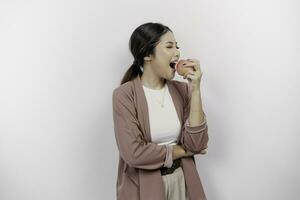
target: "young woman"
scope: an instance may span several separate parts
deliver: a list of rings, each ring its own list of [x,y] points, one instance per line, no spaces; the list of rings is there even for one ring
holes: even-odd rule
[[[136,28],[132,34],[129,42],[130,50],[134,58],[134,62],[124,75],[120,86],[114,89],[112,96],[114,128],[117,145],[119,152],[119,159],[118,174],[116,186],[117,200],[207,200],[197,169],[194,154],[205,154],[208,142],[208,129],[205,115],[203,111],[200,90],[200,82],[202,75],[198,59],[189,59],[190,63],[186,66],[193,67],[194,71],[187,72],[183,77],[188,79],[188,83],[174,80],[175,70],[171,63],[178,62],[180,54],[173,32],[165,25],[158,23],[145,23]]]

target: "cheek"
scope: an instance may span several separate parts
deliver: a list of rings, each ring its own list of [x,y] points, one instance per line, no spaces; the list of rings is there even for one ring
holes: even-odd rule
[[[157,49],[156,53],[155,64],[156,68],[155,66],[155,71],[160,72],[162,72],[166,70],[167,67],[168,69],[169,63],[169,62],[172,58],[171,52],[166,49]]]
[[[162,53],[164,56],[170,57],[172,55],[172,51],[171,50],[166,48],[166,49],[163,50]]]
[[[171,55],[172,57],[172,53],[169,49],[165,48],[160,48],[162,49],[158,49],[157,52],[157,56],[161,59],[166,60],[164,59],[169,59],[170,57]]]

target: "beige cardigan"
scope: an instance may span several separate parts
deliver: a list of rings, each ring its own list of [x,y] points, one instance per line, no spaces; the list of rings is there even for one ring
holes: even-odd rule
[[[114,127],[115,136],[119,153],[119,159],[118,174],[116,186],[117,200],[164,200],[164,187],[161,174],[159,168],[163,166],[165,162],[167,153],[167,149],[165,145],[158,145],[151,142],[150,127],[146,97],[143,90],[139,74],[136,78],[121,85],[113,90],[112,99]],[[179,118],[181,122],[182,128],[177,141],[185,148],[197,154],[207,145],[209,139],[206,119],[201,125],[192,127],[186,122],[189,115],[190,108],[191,92],[187,83],[175,80],[165,80],[168,85],[170,94],[174,103]],[[206,200],[206,196],[194,160],[194,156],[182,158],[182,166],[185,178],[187,190],[190,200]]]

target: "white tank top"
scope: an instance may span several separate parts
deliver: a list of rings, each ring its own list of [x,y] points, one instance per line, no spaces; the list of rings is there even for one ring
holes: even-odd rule
[[[161,145],[169,144],[171,145],[175,145],[177,141],[177,137],[178,137],[181,130],[181,124],[178,117],[173,101],[168,88],[167,84],[165,83],[164,87],[158,90],[149,88],[143,85],[144,92],[147,100],[149,117],[150,129],[151,134],[152,142]],[[163,100],[163,93],[164,95],[164,107],[161,107],[161,103]]]

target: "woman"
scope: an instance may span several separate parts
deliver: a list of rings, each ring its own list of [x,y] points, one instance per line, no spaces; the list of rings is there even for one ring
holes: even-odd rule
[[[145,23],[136,28],[131,36],[129,46],[134,58],[134,62],[124,75],[120,86],[114,89],[112,97],[113,107],[114,130],[119,153],[119,161],[117,183],[117,200],[205,200],[206,198],[194,159],[194,154],[205,154],[208,141],[208,131],[205,114],[202,109],[200,90],[201,71],[199,61],[195,59],[189,59],[190,64],[184,66],[194,67],[193,73],[190,69],[184,76],[189,83],[173,80],[175,73],[174,67],[172,68],[170,63],[178,62],[180,55],[173,33],[168,27],[159,23]]]

